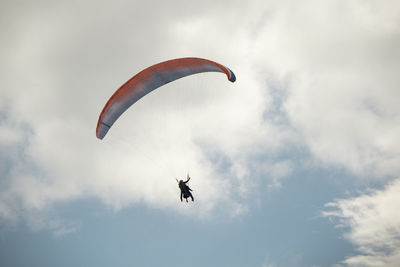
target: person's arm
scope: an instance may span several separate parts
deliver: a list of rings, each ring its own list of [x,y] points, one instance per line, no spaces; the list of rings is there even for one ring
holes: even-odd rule
[[[190,178],[189,174],[187,174],[187,181],[185,181],[185,183],[189,182]]]
[[[182,196],[183,196],[183,192],[181,190],[180,197],[181,203],[183,201]]]

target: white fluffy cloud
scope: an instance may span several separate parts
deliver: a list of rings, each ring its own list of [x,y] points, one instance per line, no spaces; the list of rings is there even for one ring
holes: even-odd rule
[[[346,168],[357,174],[369,174],[377,178],[396,175],[399,170],[399,145],[398,64],[398,9],[395,0],[382,6],[370,1],[311,1],[306,4],[293,1],[253,1],[245,5],[239,1],[227,1],[210,9],[206,2],[198,3],[196,8],[186,3],[172,2],[157,9],[153,5],[114,1],[112,5],[96,3],[95,13],[91,2],[54,4],[50,2],[21,5],[3,2],[0,28],[6,37],[1,44],[0,83],[1,111],[9,120],[0,120],[0,145],[11,147],[14,154],[2,152],[1,176],[7,176],[7,185],[1,188],[0,211],[1,217],[9,217],[19,209],[45,209],[55,203],[86,196],[98,198],[116,209],[138,202],[182,211],[176,200],[178,194],[174,179],[190,171],[193,175],[192,183],[197,201],[193,209],[183,211],[205,215],[225,205],[235,214],[245,211],[245,200],[253,186],[254,176],[267,178],[271,185],[279,186],[280,180],[294,171],[289,159],[276,160],[281,150],[286,152],[293,146],[307,148],[319,162]],[[151,94],[120,118],[104,141],[96,140],[94,132],[98,114],[111,93],[136,72],[159,61],[181,56],[196,56],[213,59],[232,68],[239,78],[235,84],[228,83],[222,75],[210,74],[184,79]],[[224,194],[218,194],[218,188],[224,188]]]
[[[379,177],[386,176],[396,176],[399,171],[400,132],[399,77],[397,71],[400,67],[400,55],[397,48],[400,42],[398,24],[400,13],[398,4],[392,1],[380,6],[372,1],[311,1],[313,9],[301,2],[289,1],[278,5],[270,20],[262,27],[263,34],[257,36],[258,53],[264,61],[264,69],[269,70],[277,77],[283,77],[280,81],[287,89],[287,98],[284,104],[284,110],[293,126],[302,136],[306,144],[315,157],[326,164],[347,168],[357,174]]]
[[[329,210],[324,212],[325,216],[331,217],[339,220],[338,226],[345,227],[348,231],[345,236],[347,239],[355,245],[359,253],[358,255],[349,256],[343,263],[352,266],[398,266],[400,262],[400,212],[398,208],[400,201],[400,180],[397,180],[392,183],[382,190],[373,191],[354,198],[338,200],[326,205]]]
[[[195,45],[190,50],[189,36],[182,36],[184,23],[191,20],[181,9],[175,11],[183,17],[166,16],[163,9],[157,10],[144,5],[139,12],[137,6],[124,2],[114,3],[112,7],[97,7],[94,14],[89,3],[55,5],[43,2],[43,6],[26,4],[22,11],[6,20],[8,27],[13,27],[15,31],[7,30],[7,42],[2,44],[6,61],[2,61],[2,96],[9,104],[1,110],[8,119],[2,122],[2,144],[23,150],[15,157],[4,151],[2,155],[7,165],[1,171],[8,179],[7,185],[1,189],[1,216],[10,219],[13,213],[30,210],[37,212],[50,208],[53,204],[83,197],[96,197],[117,210],[138,201],[161,207],[166,207],[205,216],[219,206],[230,215],[241,213],[245,208],[237,196],[246,197],[245,181],[249,176],[246,157],[256,148],[276,147],[280,142],[271,134],[280,132],[274,127],[263,122],[262,117],[265,101],[262,90],[253,79],[249,64],[240,69],[234,58],[228,61],[233,52],[220,53],[224,50],[221,44],[204,50]],[[121,118],[104,141],[96,140],[94,133],[97,117],[106,100],[118,86],[136,72],[149,65],[173,57],[194,55],[215,59],[241,73],[241,80],[234,84],[227,82],[225,76],[211,74],[176,82],[147,97]],[[223,28],[222,21],[199,9],[199,18],[204,20],[197,28],[196,42],[203,35],[209,35],[210,46],[229,35],[217,36]],[[179,196],[175,178],[184,176],[188,170],[193,173],[192,186],[195,190],[196,201],[191,209],[183,208],[177,201]],[[10,2],[2,12],[15,12],[15,6]],[[12,126],[11,121],[26,125],[29,130]],[[217,29],[210,30],[211,22],[218,22]],[[224,188],[224,194],[220,194],[218,188]],[[143,16],[144,10],[152,16]],[[11,141],[12,131],[17,132]]]

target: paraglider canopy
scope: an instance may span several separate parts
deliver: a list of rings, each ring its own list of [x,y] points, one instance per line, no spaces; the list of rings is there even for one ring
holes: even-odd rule
[[[228,68],[218,63],[206,59],[196,58],[180,58],[158,63],[143,70],[134,76],[125,83],[113,94],[105,105],[99,117],[96,130],[96,135],[99,139],[103,139],[113,124],[121,115],[127,109],[141,98],[159,87],[183,77],[199,73],[208,72],[221,72],[226,74],[229,81],[235,82],[236,78],[233,72]]]

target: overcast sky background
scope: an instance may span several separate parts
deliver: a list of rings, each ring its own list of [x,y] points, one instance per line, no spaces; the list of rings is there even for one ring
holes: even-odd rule
[[[400,81],[400,4],[396,1],[233,1],[12,1],[0,0],[0,266],[354,266],[400,266]],[[238,80],[231,84],[222,73],[207,73],[185,78],[169,84],[143,98],[123,114],[103,140],[96,139],[95,128],[99,114],[107,100],[118,87],[139,71],[160,61],[187,56],[211,59],[233,69]],[[181,203],[175,178],[183,179],[188,171],[191,175],[190,187],[194,190],[195,203]]]

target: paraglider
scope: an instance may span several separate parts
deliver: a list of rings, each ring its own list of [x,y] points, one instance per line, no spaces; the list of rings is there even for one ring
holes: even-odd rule
[[[180,58],[158,63],[143,70],[131,78],[116,91],[110,98],[105,105],[99,117],[96,129],[96,135],[98,139],[103,139],[116,120],[132,105],[144,96],[161,86],[186,76],[206,72],[221,72],[226,74],[229,81],[235,82],[236,78],[233,72],[228,68],[218,63],[206,59],[196,58]]]
[[[189,196],[192,200],[193,203],[194,199],[194,198],[191,192],[193,190],[186,184],[189,182],[190,178],[189,174],[187,174],[187,180],[185,181],[181,180],[179,181],[176,179],[177,182],[181,192],[180,193],[180,198],[181,202],[183,201],[182,197],[185,198],[186,202],[188,202],[188,200]]]
[[[216,62],[210,60],[199,58],[179,58],[159,63],[149,67],[141,71],[135,75],[125,83],[117,90],[114,93],[106,103],[99,116],[96,129],[96,137],[102,140],[116,121],[127,109],[143,97],[158,88],[168,83],[190,75],[207,72],[218,72],[225,73],[230,82],[236,82],[235,74],[228,68]],[[194,198],[191,192],[192,190],[187,184],[190,178],[188,173],[186,181],[181,180],[177,181],[181,192],[179,197],[182,202],[184,197],[187,203],[189,196],[194,202]]]

